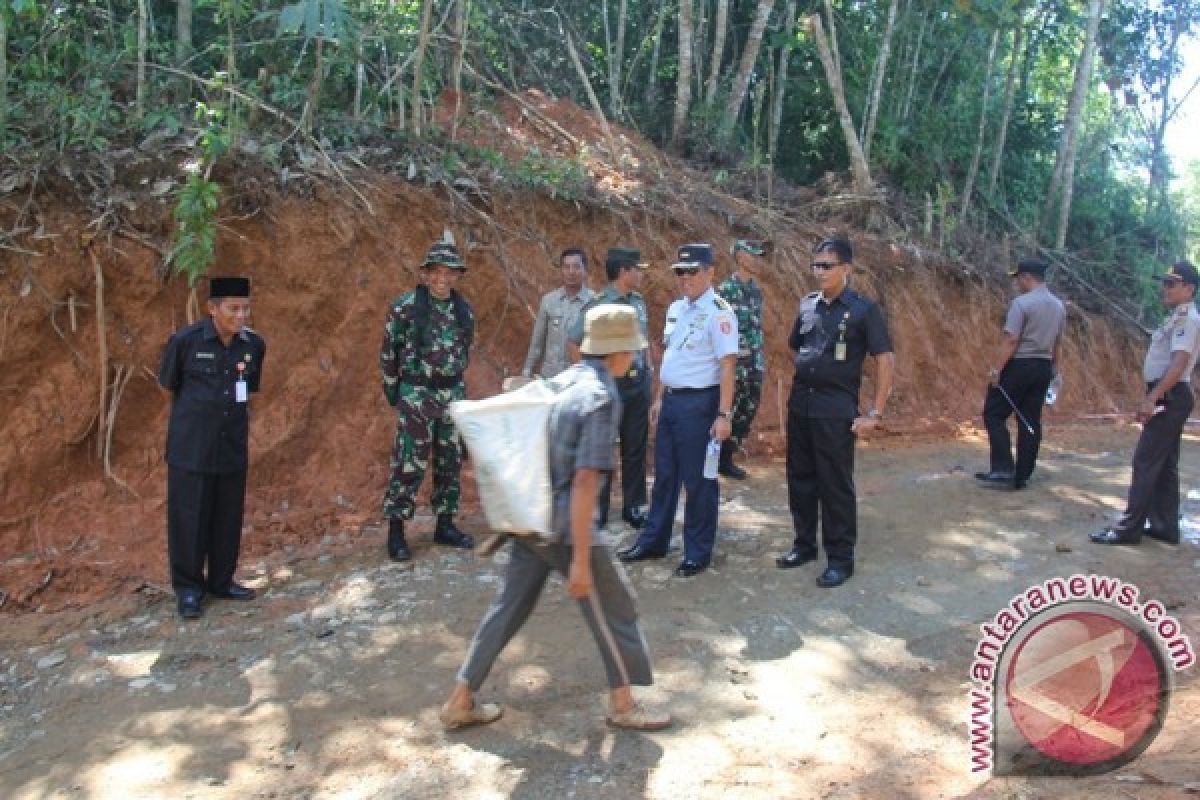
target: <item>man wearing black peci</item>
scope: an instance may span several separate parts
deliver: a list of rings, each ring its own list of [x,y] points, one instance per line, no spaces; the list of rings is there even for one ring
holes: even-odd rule
[[[207,317],[172,334],[163,353],[157,381],[172,397],[166,449],[168,553],[172,584],[177,596],[179,615],[186,619],[200,618],[205,594],[237,600],[251,600],[256,592],[233,581],[240,548],[248,458],[249,394],[258,392],[265,351],[264,340],[244,324],[250,313],[250,280],[242,277],[211,278]]]

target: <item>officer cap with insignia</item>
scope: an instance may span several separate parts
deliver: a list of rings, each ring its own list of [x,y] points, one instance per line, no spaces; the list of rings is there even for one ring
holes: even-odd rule
[[[1170,281],[1179,280],[1194,287],[1200,286],[1200,273],[1198,273],[1197,268],[1188,261],[1180,261],[1173,265],[1164,273],[1157,277],[1162,281]]]
[[[1030,274],[1040,279],[1044,279],[1049,266],[1043,260],[1032,258],[1026,258],[1018,261],[1014,266],[1009,269],[1009,273],[1010,277],[1016,277],[1021,274]]]
[[[231,276],[224,277],[213,277],[209,279],[209,299],[214,301],[229,298],[250,298],[250,279],[245,277]]]
[[[648,269],[649,264],[641,260],[640,249],[625,247],[614,247],[608,249],[606,256],[606,268],[615,269],[631,268]]]
[[[443,241],[437,241],[430,248],[421,266],[424,269],[438,265],[442,265],[454,270],[465,272],[466,267],[453,243]]]
[[[678,251],[676,263],[672,264],[672,269],[710,267],[715,263],[715,255],[713,245],[706,243],[695,243],[681,246]]]
[[[767,254],[769,247],[769,243],[761,240],[745,239],[735,239],[730,248],[730,254],[735,256],[738,251],[743,251],[748,253],[753,256],[762,257]]]

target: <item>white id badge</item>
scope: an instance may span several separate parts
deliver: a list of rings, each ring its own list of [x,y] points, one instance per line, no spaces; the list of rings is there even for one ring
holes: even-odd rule
[[[235,401],[238,403],[246,403],[248,400],[248,391],[246,381],[238,379],[235,383]]]

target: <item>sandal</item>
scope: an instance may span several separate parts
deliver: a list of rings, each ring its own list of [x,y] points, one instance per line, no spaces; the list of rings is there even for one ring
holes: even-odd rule
[[[606,722],[611,726],[630,730],[647,731],[661,730],[670,726],[672,722],[670,715],[665,712],[649,710],[640,704],[635,703],[631,708],[620,712],[609,711],[606,717]]]
[[[499,719],[503,713],[503,708],[499,704],[489,703],[477,704],[469,709],[450,708],[443,706],[439,713],[439,719],[446,730],[455,730],[480,725],[489,724]]]

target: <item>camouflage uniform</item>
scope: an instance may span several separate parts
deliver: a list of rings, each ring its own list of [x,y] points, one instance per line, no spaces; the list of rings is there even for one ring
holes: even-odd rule
[[[383,514],[389,518],[412,519],[415,512],[415,498],[433,452],[433,479],[432,508],[437,515],[454,515],[458,509],[460,490],[459,476],[462,460],[458,434],[448,412],[449,403],[466,398],[462,376],[468,363],[468,343],[457,315],[454,299],[440,300],[430,295],[427,325],[420,325],[416,290],[399,297],[392,305],[387,316],[380,357],[384,392],[398,412],[398,424],[390,464],[390,476],[384,499]],[[465,300],[459,300],[468,317],[472,313]],[[418,327],[428,327],[424,335]]]
[[[762,291],[752,278],[744,283],[735,276],[731,276],[717,287],[717,293],[731,305],[736,315],[739,343],[731,437],[735,445],[740,447],[748,433],[759,406],[765,369],[764,339],[762,319],[763,305]]]

